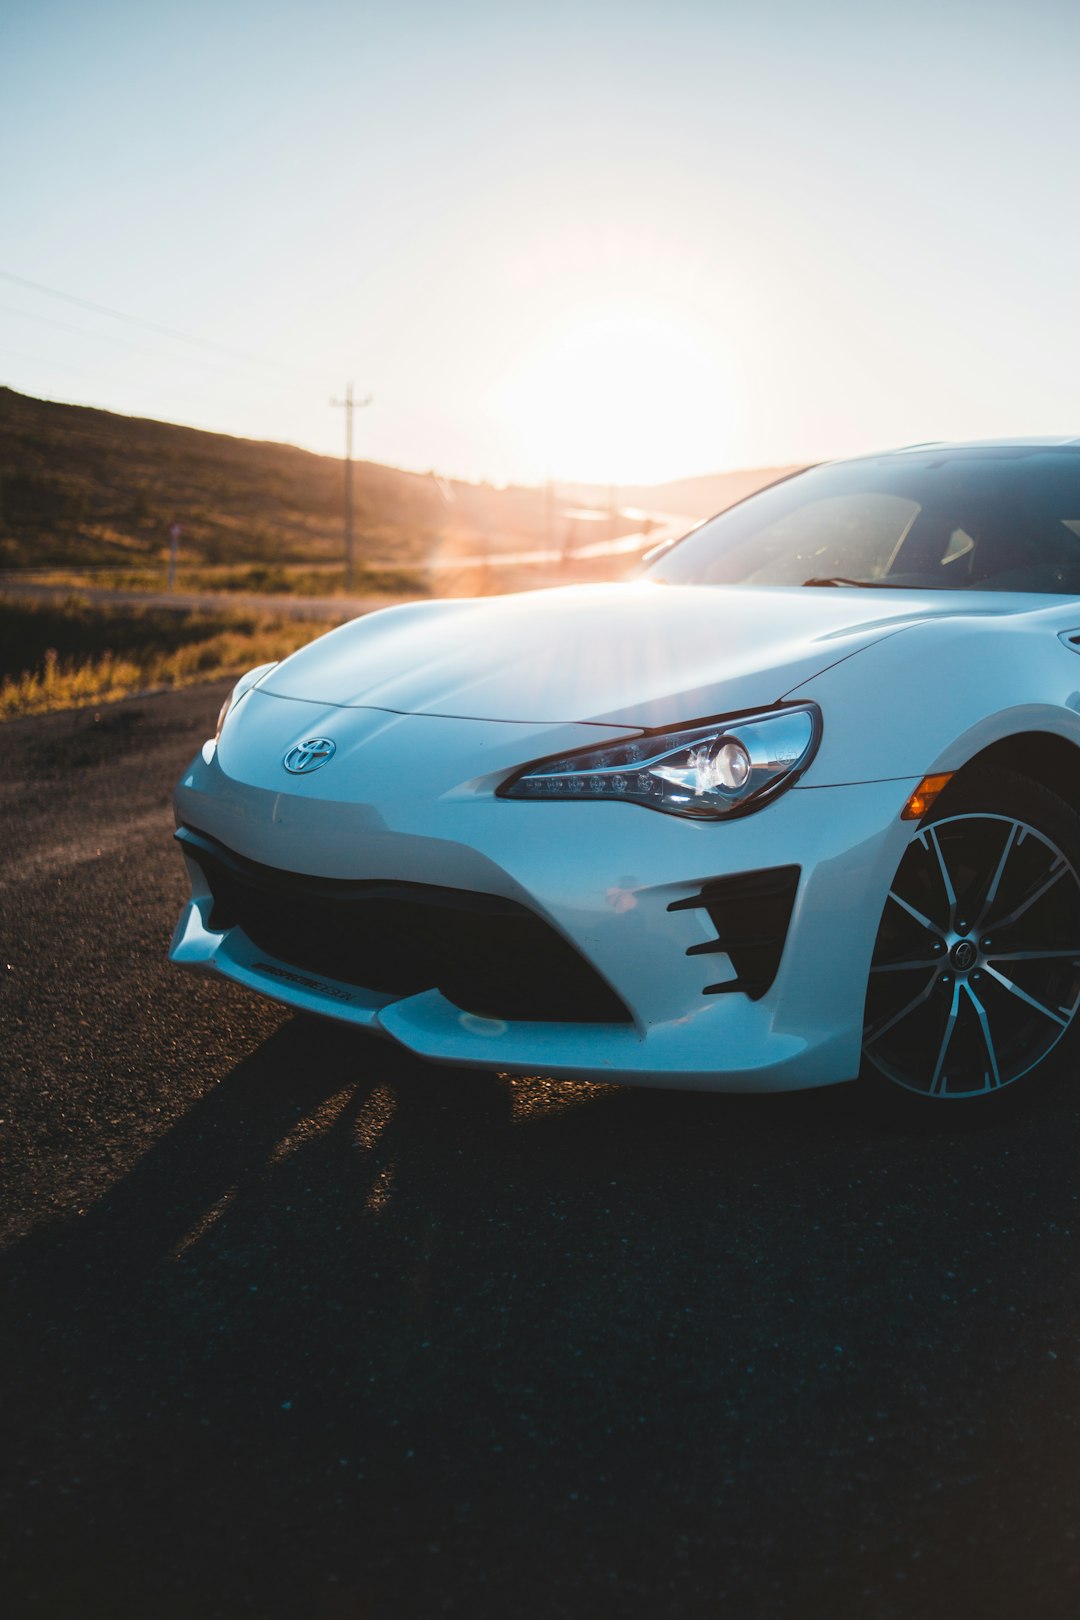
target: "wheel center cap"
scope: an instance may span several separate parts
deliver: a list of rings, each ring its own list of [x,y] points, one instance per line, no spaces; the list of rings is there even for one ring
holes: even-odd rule
[[[970,940],[965,938],[958,941],[952,948],[950,952],[950,960],[954,968],[960,972],[967,972],[974,966],[978,959],[978,951],[976,945]]]

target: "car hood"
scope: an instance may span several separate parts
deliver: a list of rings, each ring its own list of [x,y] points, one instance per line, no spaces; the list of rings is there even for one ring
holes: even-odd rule
[[[631,584],[561,588],[494,598],[417,603],[377,612],[343,625],[279,664],[259,685],[265,693],[335,706],[375,708],[402,713],[521,722],[571,722],[655,726],[777,701],[808,678],[908,625],[957,610],[954,597],[830,589],[670,586],[640,582]],[[1001,612],[1000,604],[980,611]]]

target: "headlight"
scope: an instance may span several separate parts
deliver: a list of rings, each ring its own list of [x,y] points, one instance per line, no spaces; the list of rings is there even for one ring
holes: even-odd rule
[[[238,680],[220,710],[214,736],[215,743],[218,741],[227,716],[236,703],[265,675],[276,666],[276,661],[258,666],[247,672]]]
[[[537,763],[502,785],[499,792],[506,797],[550,800],[617,799],[692,818],[722,819],[754,811],[793,783],[813,758],[821,733],[820,713],[814,705],[802,705],[660,733],[647,734],[633,740]]]

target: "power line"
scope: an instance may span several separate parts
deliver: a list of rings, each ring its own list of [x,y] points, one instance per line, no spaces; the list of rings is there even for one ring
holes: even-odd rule
[[[0,313],[29,319],[57,330],[80,336],[96,343],[103,342],[132,354],[163,356],[167,353],[161,346],[150,347],[141,339],[126,339],[115,333],[94,330],[34,311],[0,303]],[[168,357],[171,363],[209,367],[216,372],[221,365],[209,355],[196,353],[178,355],[174,353]],[[265,385],[260,378],[256,386],[295,389],[295,383],[288,379]],[[53,356],[46,362],[42,356],[21,355],[20,358],[32,360],[36,364],[49,363],[58,364]],[[66,359],[58,363],[65,369],[69,369]],[[255,379],[244,378],[244,382],[255,385]]]
[[[95,341],[101,341],[133,351],[139,352],[138,340],[126,340],[120,336],[105,332],[95,332],[87,328],[33,311],[0,303],[0,313],[31,319],[59,330],[90,338]]]
[[[312,379],[316,375],[302,369],[254,355],[186,333],[174,328],[135,316],[0,269],[0,278],[14,284],[111,318],[245,363],[287,372]]]
[[[28,364],[40,370],[44,367],[52,374],[64,376],[69,373],[93,380],[99,389],[106,383],[115,384],[116,374],[100,362],[89,366],[61,357],[12,349],[3,344],[0,348],[0,356]],[[36,374],[31,381],[19,383],[19,390],[56,403],[73,404],[123,415],[147,415],[166,423],[174,421],[173,417],[154,410],[152,402],[145,403],[141,409],[124,402],[104,402],[103,397],[75,400],[63,398],[52,391],[55,384],[41,382]],[[244,388],[243,401],[265,401],[269,394],[276,396],[288,390],[290,398],[296,398],[296,384],[285,377],[268,381],[246,374],[238,382]],[[208,358],[194,355],[173,358],[187,365],[210,365]],[[136,353],[137,346],[101,334],[104,340]],[[241,430],[218,425],[201,431],[235,434]],[[220,399],[220,387],[211,395],[207,394],[199,377],[200,398]],[[11,386],[10,378],[4,377],[0,384]],[[176,425],[193,426],[198,425],[177,420]]]
[[[72,373],[81,377],[88,377],[100,383],[100,372],[91,370],[86,367],[63,360],[58,366],[62,374]],[[10,360],[15,360],[35,366],[41,366],[42,357],[0,346],[0,355]],[[52,403],[69,404],[74,402],[53,399],[51,395],[40,396]],[[105,407],[91,406],[96,409]]]
[[[161,336],[191,345],[207,352],[312,381],[323,381],[317,373],[231,348],[163,324],[145,319],[0,268],[0,279],[13,284]],[[0,304],[0,311],[29,318],[61,330],[127,348],[135,347],[120,338],[61,321],[37,312]],[[330,404],[347,407],[347,432],[346,461],[351,463],[352,411],[371,402],[370,397],[353,401],[350,386],[349,398],[343,401],[333,399]],[[346,511],[347,547],[351,558],[351,479],[347,473],[348,490]],[[416,407],[391,399],[382,401],[410,417],[416,414]],[[9,357],[40,364],[41,358],[6,350]],[[84,367],[72,366],[65,359],[63,369],[89,374]]]

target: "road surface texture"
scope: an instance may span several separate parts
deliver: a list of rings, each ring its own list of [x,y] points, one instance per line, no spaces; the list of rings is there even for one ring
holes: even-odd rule
[[[1065,1094],[1013,1126],[933,1139],[874,1128],[837,1092],[753,1100],[516,1080],[424,1066],[376,1039],[303,1018],[167,967],[164,953],[185,883],[170,837],[169,787],[215,716],[226,685],[7,724],[0,732],[0,971],[6,1228],[0,1299],[3,1614],[85,1620],[376,1620],[434,1616],[707,1620],[1074,1616],[1080,1608],[1080,1090]]]

